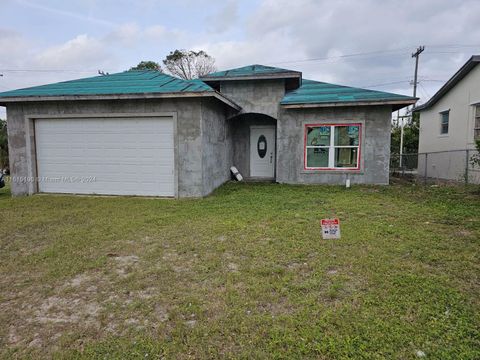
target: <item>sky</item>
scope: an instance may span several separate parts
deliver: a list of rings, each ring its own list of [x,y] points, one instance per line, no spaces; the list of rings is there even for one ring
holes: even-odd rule
[[[478,23],[480,12],[480,0],[338,0],[334,1],[312,0],[171,0],[0,0],[0,85],[2,91],[97,75],[98,70],[112,73],[126,70],[143,60],[162,61],[169,52],[175,49],[204,50],[216,59],[216,65],[219,70],[254,64],[262,64],[302,71],[304,78],[408,95],[412,95],[414,60],[411,55],[419,45],[425,45],[425,51],[420,55],[418,95],[423,103],[474,54],[480,54],[480,27]],[[0,117],[5,118],[5,109],[0,106]]]

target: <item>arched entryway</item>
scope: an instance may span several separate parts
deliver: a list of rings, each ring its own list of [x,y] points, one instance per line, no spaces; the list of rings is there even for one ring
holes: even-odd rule
[[[243,113],[229,119],[229,123],[231,131],[232,145],[232,163],[246,179],[257,180],[274,180],[276,177],[276,130],[277,122],[274,118],[264,114],[256,113]]]

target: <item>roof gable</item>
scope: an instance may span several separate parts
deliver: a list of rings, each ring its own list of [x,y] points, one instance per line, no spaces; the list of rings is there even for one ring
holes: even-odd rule
[[[436,103],[447,93],[460,82],[463,78],[469,74],[471,70],[477,66],[480,62],[480,55],[474,55],[434,94],[427,102],[415,108],[414,111],[420,111],[428,109]]]
[[[288,107],[328,106],[332,106],[339,105],[346,106],[346,104],[358,105],[360,102],[366,105],[383,104],[402,105],[406,105],[415,103],[417,99],[412,97],[392,93],[352,87],[310,80],[304,79],[300,87],[287,93],[281,101],[281,105]]]
[[[92,77],[44,85],[9,91],[0,93],[0,98],[19,97],[29,97],[33,96],[38,97],[52,96],[97,95],[137,94],[146,93],[172,93],[207,92],[215,92],[210,86],[200,80],[185,80],[152,70],[132,70],[109,75]]]
[[[256,64],[242,67],[211,73],[200,78],[203,80],[230,80],[250,78],[271,78],[294,77],[301,77],[301,72],[296,71],[292,70],[268,66]]]

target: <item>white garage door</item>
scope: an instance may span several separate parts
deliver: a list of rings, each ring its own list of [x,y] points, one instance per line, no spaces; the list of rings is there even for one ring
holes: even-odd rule
[[[114,118],[39,119],[35,121],[36,150],[40,192],[120,195],[174,196],[174,137],[173,120],[169,117],[143,117],[127,118]]]

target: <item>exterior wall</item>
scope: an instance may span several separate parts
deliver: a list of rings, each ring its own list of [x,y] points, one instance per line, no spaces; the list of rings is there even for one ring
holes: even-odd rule
[[[229,119],[229,125],[231,129],[233,142],[232,143],[233,154],[232,165],[236,167],[245,178],[250,178],[250,126],[255,125],[276,125],[276,120],[268,116],[261,114],[256,114],[252,113],[250,114],[241,114],[233,118]]]
[[[426,171],[427,177],[435,179],[443,179],[457,181],[465,181],[465,169],[467,165],[466,152],[456,150],[475,149],[474,140],[475,104],[480,103],[480,66],[477,66],[429,109],[420,112],[419,153],[441,152],[442,153],[429,154],[426,160],[425,155],[419,155],[418,163],[419,175],[424,176]],[[440,134],[440,112],[449,110],[449,133],[444,135]],[[480,169],[472,167],[469,171],[469,182],[480,183]]]
[[[234,81],[221,83],[221,89],[224,94],[243,107],[242,113],[237,116],[223,104],[213,99],[201,98],[125,100],[53,101],[8,104],[8,121],[11,173],[13,177],[24,178],[35,175],[35,144],[33,123],[25,120],[33,115],[52,116],[86,115],[97,116],[115,114],[174,114],[176,119],[176,173],[178,197],[197,197],[207,195],[230,178],[229,166],[235,165],[246,178],[250,177],[250,125],[277,124],[276,178],[279,183],[309,183],[343,184],[348,177],[354,183],[388,184],[389,164],[391,106],[286,109],[280,108],[279,103],[285,93],[283,80],[266,80],[261,81]],[[304,125],[308,123],[362,123],[360,171],[332,171],[304,170]],[[25,182],[12,182],[12,195],[23,195],[35,192],[33,185]]]
[[[212,186],[218,185],[220,181],[204,184],[204,171],[210,171],[208,166],[203,167],[204,158],[202,150],[204,143],[202,139],[202,99],[158,99],[136,100],[81,101],[24,103],[8,105],[7,112],[9,138],[10,168],[12,177],[26,178],[35,173],[35,162],[34,135],[33,127],[25,119],[30,115],[50,115],[55,116],[62,115],[95,114],[130,113],[134,114],[151,113],[175,113],[177,120],[177,134],[176,138],[177,156],[176,168],[179,197],[195,197],[202,196],[211,191]],[[12,182],[12,195],[25,195],[36,191],[31,183],[21,182]],[[224,174],[221,179],[222,181],[226,178]],[[223,104],[216,107],[223,108]],[[204,116],[209,117],[207,111]],[[211,103],[210,108],[215,107]]]
[[[282,79],[275,79],[271,80],[259,80],[255,81],[251,80],[243,81],[242,80],[228,81],[221,82],[220,89],[221,93],[242,107],[242,113],[259,113],[271,116],[276,119],[278,119],[280,102],[285,94],[285,81]]]
[[[205,98],[202,102],[202,129],[203,137],[202,142],[202,164],[203,182],[204,186],[203,191],[203,195],[205,196],[230,179],[230,169],[232,162],[232,138],[231,129],[227,126],[226,115],[226,109],[213,100]]]
[[[243,108],[241,114],[229,119],[229,124],[232,135],[232,165],[236,166],[242,175],[247,178],[250,177],[250,126],[255,125],[275,125],[280,113],[280,102],[285,94],[285,79],[272,79],[264,80],[240,80],[224,81],[220,83],[220,92]]]
[[[447,93],[435,104],[430,108],[420,112],[420,119],[419,152],[421,153],[439,151],[474,149],[474,126],[475,108],[473,104],[480,103],[480,66],[476,66],[453,88]],[[449,133],[445,135],[440,135],[440,112],[449,110]]]
[[[281,183],[300,183],[311,184],[315,183],[332,184],[344,184],[348,177],[352,183],[367,184],[389,184],[390,137],[391,125],[391,106],[370,106],[365,107],[282,109],[277,126],[277,181]],[[360,164],[360,171],[343,170],[304,170],[304,137],[305,125],[310,123],[329,123],[333,124],[358,123],[362,124]]]

